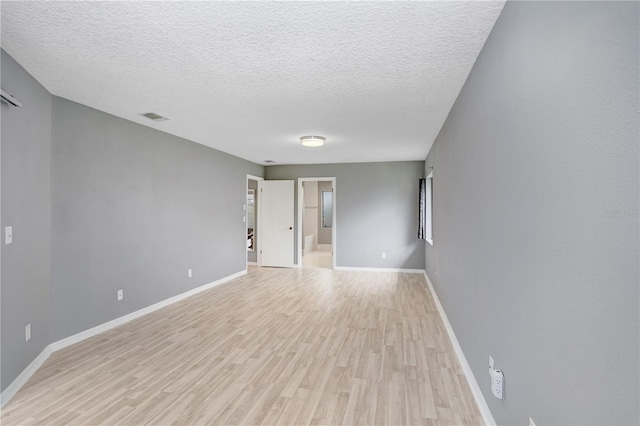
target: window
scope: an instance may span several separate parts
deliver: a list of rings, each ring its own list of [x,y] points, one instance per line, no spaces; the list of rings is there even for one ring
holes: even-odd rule
[[[433,188],[433,171],[431,171],[426,178],[420,178],[419,199],[419,214],[418,237],[427,241],[431,245],[433,245],[432,226],[432,204],[433,200],[432,196]]]
[[[326,228],[332,227],[333,199],[333,191],[322,191],[322,226]]]

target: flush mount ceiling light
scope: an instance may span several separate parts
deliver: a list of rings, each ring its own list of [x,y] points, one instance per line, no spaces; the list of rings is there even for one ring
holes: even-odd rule
[[[326,138],[319,136],[304,136],[300,138],[300,140],[303,146],[314,147],[323,146],[326,139]]]

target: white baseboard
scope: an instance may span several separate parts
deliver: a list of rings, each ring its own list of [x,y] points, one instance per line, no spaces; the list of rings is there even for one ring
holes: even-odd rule
[[[385,272],[408,273],[417,273],[422,274],[426,272],[422,269],[414,269],[392,268],[381,268],[359,267],[352,267],[336,266],[334,270],[351,271],[355,271],[378,272]]]
[[[450,323],[436,293],[434,288],[426,272],[427,271],[423,271],[428,287],[433,297],[446,329],[457,357],[465,374],[473,395],[484,421],[487,426],[493,426],[497,424],[481,391],[477,381],[468,363]]]
[[[246,274],[248,270],[243,270],[238,272],[172,297],[97,326],[49,344],[9,386],[2,393],[0,397],[1,403],[0,407],[4,407],[53,352],[54,352],[114,328],[150,313],[222,284]]]
[[[29,379],[42,365],[48,358],[52,352],[51,345],[48,345],[20,374],[0,395],[0,408],[4,407],[26,383]]]
[[[332,244],[317,244],[317,249],[327,250],[332,248]]]
[[[250,266],[257,266],[257,262],[247,262],[247,265]]]
[[[136,311],[76,334],[55,342],[50,345],[53,352],[61,349],[121,325],[162,308],[180,301],[191,296],[219,285],[243,275],[248,272],[244,270],[236,273],[177,295]]]

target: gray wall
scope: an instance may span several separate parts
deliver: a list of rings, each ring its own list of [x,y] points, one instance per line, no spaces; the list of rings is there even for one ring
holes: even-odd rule
[[[246,174],[263,176],[263,167],[207,147],[124,120],[61,98],[53,97],[52,210],[51,337],[54,341],[245,269],[246,261],[246,235],[243,206],[246,202]],[[124,289],[124,301],[116,302],[117,289]],[[187,278],[188,268],[193,268],[193,278]]]
[[[538,425],[559,424],[639,424],[639,266],[638,215],[639,3],[555,2],[507,2],[425,163],[434,168],[434,247],[426,245],[427,270],[493,414],[498,424],[527,424],[530,415]],[[505,398],[502,402],[491,395],[487,367],[489,354],[505,374]]]
[[[322,215],[323,211],[322,192],[331,191],[331,182],[321,181],[318,184],[318,220],[317,227],[318,231],[317,233],[318,237],[317,240],[318,244],[332,244],[331,238],[332,236],[332,228],[324,227],[322,225]]]
[[[1,365],[1,389],[5,389],[20,373],[48,345],[49,333],[50,239],[50,210],[51,108],[52,96],[2,49],[1,62],[2,88],[13,95],[23,104],[23,108],[13,108],[1,102],[1,218],[2,240],[0,245],[1,255],[1,344],[2,348]],[[14,241],[12,245],[4,245],[4,226],[13,226]],[[32,339],[25,343],[25,326],[31,322]]]
[[[424,245],[417,238],[417,210],[418,178],[423,175],[424,162],[420,161],[404,162],[269,166],[265,168],[266,179],[285,180],[303,177],[336,177],[336,223],[337,228],[336,255],[336,266],[424,269]],[[297,209],[297,183],[295,184],[295,204]],[[381,252],[387,252],[387,259],[381,259]],[[296,262],[297,260],[297,238],[296,240]],[[298,226],[296,213],[296,231]]]

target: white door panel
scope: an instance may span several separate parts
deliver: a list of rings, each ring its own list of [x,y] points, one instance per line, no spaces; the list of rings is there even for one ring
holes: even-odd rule
[[[290,180],[282,181],[263,181],[261,196],[261,222],[262,230],[260,236],[262,240],[261,248],[262,254],[262,266],[283,267],[294,267],[294,181]]]

